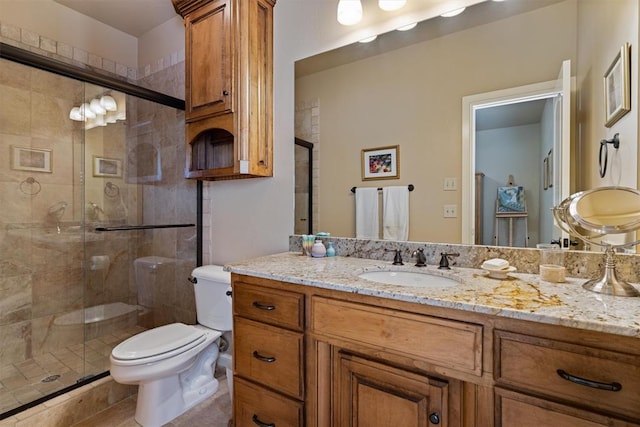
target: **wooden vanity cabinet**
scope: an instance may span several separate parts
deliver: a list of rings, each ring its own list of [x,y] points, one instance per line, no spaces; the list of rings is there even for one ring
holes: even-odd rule
[[[260,422],[280,426],[336,427],[351,426],[555,427],[640,426],[640,340],[635,338],[381,298],[240,275],[232,274],[234,313],[234,377],[240,385],[234,389],[235,426],[255,426],[254,414]],[[280,362],[265,363],[254,356],[254,350],[261,356],[274,357]]]
[[[184,19],[185,26],[186,122],[186,159],[185,176],[189,178],[214,180],[272,176],[273,144],[273,10],[276,0],[172,0],[175,9]]]

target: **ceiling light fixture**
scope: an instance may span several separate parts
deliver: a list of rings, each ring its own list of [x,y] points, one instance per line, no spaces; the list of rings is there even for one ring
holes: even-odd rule
[[[440,15],[443,17],[453,17],[458,15],[462,13],[466,8],[467,7],[463,7],[447,12]]]
[[[356,24],[361,21],[362,17],[362,5],[360,0],[339,0],[337,10],[337,19],[340,24],[347,26]]]
[[[379,8],[385,11],[392,11],[397,10],[401,8],[406,5],[406,0],[379,0],[378,3]]]
[[[417,22],[415,22],[413,23],[399,27],[398,26],[397,31],[407,31],[412,29],[416,27],[417,26]]]

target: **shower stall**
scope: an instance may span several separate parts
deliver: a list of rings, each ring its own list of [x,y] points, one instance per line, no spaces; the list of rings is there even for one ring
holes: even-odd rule
[[[111,349],[126,338],[145,329],[173,322],[196,323],[193,291],[186,279],[199,261],[200,228],[198,224],[201,188],[196,182],[184,179],[184,102],[123,81],[64,64],[3,44],[0,48],[0,276],[0,419],[107,374]]]

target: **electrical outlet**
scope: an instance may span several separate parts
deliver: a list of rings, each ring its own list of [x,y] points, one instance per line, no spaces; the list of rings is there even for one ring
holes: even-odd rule
[[[453,191],[457,190],[457,178],[453,177],[445,177],[444,180],[444,191]]]
[[[444,205],[443,210],[443,214],[444,218],[457,218],[457,205],[453,204],[449,205]]]

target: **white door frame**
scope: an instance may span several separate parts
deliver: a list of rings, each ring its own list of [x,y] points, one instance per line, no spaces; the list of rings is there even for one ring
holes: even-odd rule
[[[475,170],[476,148],[476,111],[481,109],[486,108],[555,97],[562,92],[558,90],[556,80],[539,83],[462,97],[462,104],[462,219],[462,244],[475,244]]]

